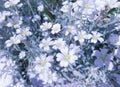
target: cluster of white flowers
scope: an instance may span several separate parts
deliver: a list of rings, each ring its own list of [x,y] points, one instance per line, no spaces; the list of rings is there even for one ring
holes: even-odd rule
[[[120,6],[120,2],[119,2],[116,0],[105,0],[107,1],[101,0],[76,0],[78,1],[71,3],[70,1],[70,3],[67,1],[66,0],[63,4],[63,7],[61,9],[62,12],[69,14],[72,16],[77,17],[79,17],[80,14],[82,14],[82,16],[84,19],[89,18],[90,18],[94,15],[94,16],[97,15],[103,10],[105,10],[106,6],[107,7],[110,9],[115,8]],[[93,14],[95,13],[95,15]]]
[[[120,2],[117,0],[50,0],[52,1],[46,0],[1,0],[0,5],[0,50],[4,50],[6,50],[7,53],[3,55],[0,51],[0,84],[2,84],[0,87],[6,87],[10,86],[11,87],[40,87],[36,82],[34,86],[32,79],[36,79],[42,86],[61,87],[102,87],[103,82],[107,84],[110,82],[116,87],[120,87],[119,78],[113,75],[115,74],[119,74],[120,60]],[[111,80],[114,76],[115,79]]]

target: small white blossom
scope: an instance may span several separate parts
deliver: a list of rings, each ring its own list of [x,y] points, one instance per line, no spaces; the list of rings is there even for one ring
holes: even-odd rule
[[[26,52],[25,51],[21,51],[19,54],[19,58],[21,59],[25,57],[26,56]]]
[[[11,19],[8,19],[7,27],[10,27],[19,28],[22,23],[22,17],[14,17],[16,16],[12,17]]]
[[[84,39],[90,39],[91,37],[91,35],[86,33],[85,31],[80,31],[82,32],[78,32],[77,36],[74,37],[75,41],[77,41],[77,40],[81,43],[82,43],[86,40]]]
[[[51,28],[52,27],[52,23],[50,22],[45,22],[40,26],[40,30],[41,28],[44,32],[45,31]]]
[[[103,42],[105,40],[101,37],[102,35],[102,34],[98,32],[94,31],[93,30],[92,35],[91,43],[97,43],[97,41]]]
[[[41,12],[44,10],[44,7],[41,3],[37,8],[38,11]]]
[[[95,6],[98,11],[104,10],[106,5],[106,2],[103,0],[95,0]]]
[[[68,35],[70,33],[74,35],[75,33],[76,35],[76,30],[74,26],[68,25],[70,26],[66,26],[66,31],[65,35]]]
[[[50,46],[54,43],[53,42],[51,38],[46,38],[48,39],[43,39],[39,45],[39,47],[44,49],[44,51],[49,51],[50,50]]]
[[[95,4],[93,0],[82,0],[82,5],[81,3],[82,10],[82,14],[92,14],[93,11],[95,11]]]
[[[16,33],[21,35],[22,37],[26,38],[26,36],[31,36],[32,34],[32,32],[30,32],[30,28],[28,27],[24,28],[20,28],[16,30]]]
[[[13,35],[15,36],[10,37],[10,39],[5,42],[6,46],[9,47],[13,45],[14,44],[19,44],[21,41],[19,36]]]
[[[61,28],[61,25],[58,23],[53,25],[51,33],[54,34],[60,32]]]
[[[53,44],[53,48],[56,49],[60,49],[64,48],[66,43],[63,39],[64,38],[59,38],[59,39],[54,41]]]
[[[75,54],[75,50],[68,49],[66,46],[65,48],[61,49],[61,53],[59,53],[56,55],[57,59],[57,61],[61,62],[60,63],[60,66],[65,67],[66,67],[70,64],[76,63],[74,62],[78,59],[76,55]]]
[[[8,0],[10,1],[6,1],[4,5],[6,7],[4,8],[9,8],[9,7],[17,5],[20,1],[21,0]]]
[[[53,73],[50,71],[46,72],[45,71],[43,75],[40,75],[40,79],[44,81],[44,84],[48,84],[46,83],[52,84],[52,83],[57,81],[57,74],[55,73]]]
[[[51,67],[51,63],[49,62],[52,62],[53,58],[52,56],[48,56],[45,54],[41,54],[40,56],[36,57],[36,59],[35,63],[38,64],[40,70],[41,69],[46,69]]]

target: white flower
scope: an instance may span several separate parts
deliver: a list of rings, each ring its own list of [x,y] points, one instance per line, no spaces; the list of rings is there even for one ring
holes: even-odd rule
[[[12,17],[11,19],[8,19],[7,27],[10,27],[19,28],[22,23],[22,17],[14,17],[16,16]]]
[[[59,53],[56,55],[57,59],[57,61],[61,62],[60,63],[60,66],[65,67],[66,67],[70,64],[72,64],[78,59],[76,55],[75,56],[75,51],[73,50],[71,50],[65,47],[66,48],[61,49],[61,53]]]
[[[99,11],[104,10],[106,5],[106,2],[103,0],[95,0],[95,8]]]
[[[80,31],[82,32],[78,32],[77,36],[74,37],[75,41],[77,41],[77,40],[82,44],[83,43],[85,39],[90,39],[91,37],[91,35],[86,33],[85,31]]]
[[[41,19],[39,15],[34,15],[32,20],[33,24],[36,20],[37,21]]]
[[[69,33],[74,34],[76,34],[76,30],[74,26],[69,25],[69,26],[66,27],[66,31],[65,35],[68,35]]]
[[[4,8],[9,8],[9,7],[17,5],[20,1],[21,0],[8,0],[10,1],[6,1],[4,5],[6,7]]]
[[[41,3],[37,8],[38,11],[41,12],[44,10],[44,7]]]
[[[57,82],[55,81],[57,81],[57,77],[56,73],[49,72],[48,74],[48,78],[47,83]]]
[[[16,30],[16,33],[19,34],[24,37],[29,36],[33,35],[32,34],[32,31],[31,33],[29,27],[25,27],[27,28],[20,28]]]
[[[49,63],[53,61],[53,57],[52,56],[48,56],[45,54],[41,54],[40,56],[36,57],[36,59],[35,63],[39,65],[39,69],[46,69],[51,67],[51,63]]]
[[[53,44],[54,44],[53,48],[56,49],[60,49],[64,48],[66,43],[63,39],[64,38],[60,38],[57,40],[55,40]]]
[[[120,43],[120,36],[117,34],[112,34],[111,36],[110,34],[109,41],[110,43],[114,45],[118,45],[119,47]]]
[[[40,30],[41,28],[44,32],[45,31],[51,28],[52,27],[52,23],[48,22],[44,22],[40,27]]]
[[[26,56],[26,52],[25,51],[21,51],[19,54],[19,58],[21,59],[25,57]]]
[[[92,14],[93,11],[95,11],[95,4],[93,0],[82,0],[81,9],[82,7],[82,14]]]
[[[49,51],[50,50],[50,46],[54,43],[53,42],[51,38],[46,38],[48,39],[43,39],[39,45],[39,47],[44,49],[44,51]]]
[[[40,75],[40,79],[44,81],[44,84],[48,84],[46,83],[52,84],[52,83],[57,81],[57,74],[56,73],[52,73],[49,69],[49,71],[45,72],[44,73]]]
[[[105,40],[101,37],[102,35],[102,34],[98,32],[94,31],[93,30],[92,35],[91,43],[97,43],[97,41],[103,42]]]
[[[6,46],[9,47],[13,45],[14,44],[19,44],[21,41],[19,36],[13,35],[15,36],[10,37],[10,39],[5,42]]]
[[[51,33],[53,34],[58,33],[61,29],[61,25],[58,23],[57,23],[53,25]]]
[[[83,52],[80,48],[79,46],[77,46],[75,44],[70,44],[70,47],[68,48],[73,49],[77,53],[80,52],[81,55]],[[74,48],[74,49],[73,48]],[[79,56],[80,56],[80,55]]]

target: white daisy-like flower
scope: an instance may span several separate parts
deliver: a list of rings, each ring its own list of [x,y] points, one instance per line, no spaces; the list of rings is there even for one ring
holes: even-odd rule
[[[82,43],[86,40],[84,39],[90,39],[91,38],[91,34],[88,34],[84,31],[80,31],[82,32],[78,32],[77,36],[74,37],[75,41],[77,41],[77,40],[81,43]]]
[[[50,22],[45,22],[40,26],[40,30],[41,28],[44,32],[45,31],[51,28],[52,27],[52,23]]]
[[[4,5],[6,7],[4,8],[9,8],[9,7],[17,5],[20,1],[21,0],[8,0],[10,1],[6,1]]]
[[[13,45],[14,44],[19,44],[21,41],[20,37],[17,35],[13,35],[15,36],[10,37],[10,39],[5,42],[6,46],[9,47]]]
[[[61,49],[65,47],[66,43],[63,39],[64,38],[60,38],[56,40],[53,42],[53,48],[56,49]]]
[[[53,45],[53,42],[51,38],[46,38],[48,39],[43,39],[39,45],[39,47],[44,49],[44,51],[49,51],[50,50],[50,46]]]
[[[74,35],[75,33],[76,35],[76,30],[74,26],[68,25],[70,26],[66,26],[66,31],[65,35],[68,35],[70,33]]]
[[[40,56],[36,57],[35,65],[36,64],[37,64],[39,65],[39,69],[46,69],[51,67],[51,63],[49,63],[53,61],[53,56],[48,56],[45,54],[41,54]]]
[[[32,32],[30,32],[30,28],[28,27],[24,28],[20,28],[16,30],[16,33],[19,34],[24,37],[29,36],[33,35],[32,34]]]
[[[6,26],[9,27],[19,28],[22,23],[22,17],[17,17],[15,16],[10,19],[8,19],[8,22]]]
[[[61,25],[58,23],[57,23],[53,25],[51,33],[54,34],[60,32],[61,28]]]
[[[56,55],[58,63],[59,61],[60,63],[61,68],[62,67],[66,67],[70,64],[76,63],[75,62],[78,58],[75,54],[75,50],[68,49],[66,46],[65,48],[64,48],[60,50],[62,52],[60,53],[59,53]]]
[[[120,46],[120,36],[117,34],[112,34],[111,36],[110,34],[109,41],[110,43],[114,45]]]
[[[19,58],[21,59],[25,57],[26,56],[26,52],[25,51],[21,51],[19,54]]]
[[[46,83],[52,84],[52,83],[57,81],[57,74],[56,73],[52,73],[49,69],[49,71],[45,72],[44,73],[40,75],[40,79],[43,80],[44,84],[48,84]]]
[[[92,14],[93,11],[95,11],[95,4],[93,0],[82,0],[81,4],[82,2],[81,6],[82,10],[82,14]]]
[[[91,43],[97,43],[97,41],[103,42],[105,40],[101,37],[102,35],[102,34],[96,31],[93,31],[92,34]]]

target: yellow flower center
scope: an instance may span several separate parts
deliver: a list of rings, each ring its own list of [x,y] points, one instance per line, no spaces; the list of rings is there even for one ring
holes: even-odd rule
[[[79,35],[79,39],[83,39],[84,38],[83,35]]]
[[[119,40],[120,39],[115,39],[115,43],[117,43]]]
[[[95,36],[94,35],[93,39],[96,40],[99,38]]]
[[[44,61],[41,62],[42,67],[43,66],[48,62],[44,60]]]
[[[101,58],[104,62],[105,60],[105,56],[101,56]]]
[[[66,55],[65,58],[67,60],[71,59],[70,58],[70,55]]]
[[[68,28],[67,31],[70,32],[73,30],[70,28]]]
[[[44,46],[47,46],[45,47],[49,46],[49,44],[47,41],[45,44],[44,42]]]
[[[17,21],[14,21],[13,23],[14,27],[17,23],[18,25]]]
[[[88,6],[90,5],[86,4],[85,3],[84,8],[88,9],[90,7]]]
[[[11,43],[16,43],[17,39],[16,38],[11,40],[13,42]]]
[[[49,79],[53,79],[53,75],[49,75]]]
[[[59,47],[63,46],[62,45],[60,41],[57,45]]]
[[[23,31],[22,34],[25,35],[27,34],[27,31]]]

